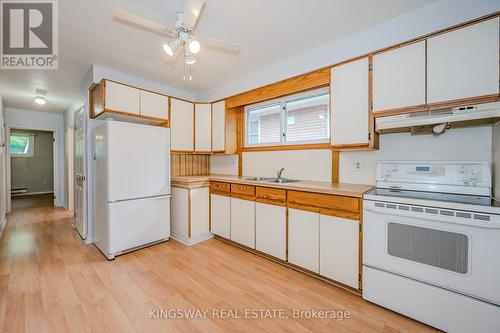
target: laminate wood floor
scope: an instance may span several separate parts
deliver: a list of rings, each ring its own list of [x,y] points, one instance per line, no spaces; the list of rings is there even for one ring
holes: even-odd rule
[[[23,208],[47,207],[54,206],[54,197],[53,193],[48,193],[44,194],[37,194],[18,196],[11,196],[11,205],[12,209]]]
[[[172,240],[155,246],[118,257],[110,262],[92,245],[85,245],[71,225],[71,213],[60,208],[44,207],[16,210],[8,216],[8,221],[0,241],[0,330],[4,332],[252,332],[432,332],[429,327],[367,302],[357,296],[324,282],[287,268],[217,240],[211,240],[189,247]],[[289,319],[223,319],[214,317],[213,308],[221,317],[223,308],[242,315],[245,309],[263,310],[283,309]],[[350,311],[350,319],[293,319],[292,309],[306,309]],[[159,315],[150,309],[195,309],[208,310],[206,319],[153,319]]]

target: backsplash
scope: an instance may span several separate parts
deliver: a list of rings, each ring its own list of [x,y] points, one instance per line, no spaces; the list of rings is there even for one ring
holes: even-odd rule
[[[182,154],[171,154],[171,176],[181,176],[202,175],[206,175],[210,173],[210,155],[204,155]]]

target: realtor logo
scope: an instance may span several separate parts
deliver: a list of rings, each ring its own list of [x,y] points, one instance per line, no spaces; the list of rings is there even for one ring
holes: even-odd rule
[[[0,0],[1,8],[1,27],[2,45],[0,64],[1,69],[58,69],[58,51],[57,0],[24,0]]]

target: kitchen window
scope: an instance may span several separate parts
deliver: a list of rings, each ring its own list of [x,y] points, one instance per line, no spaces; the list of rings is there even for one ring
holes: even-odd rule
[[[10,155],[13,157],[34,157],[34,135],[24,134],[10,134]]]
[[[328,143],[330,135],[329,88],[322,88],[299,94],[287,96],[279,99],[251,105],[245,106],[245,147],[274,146],[296,144],[305,144]]]

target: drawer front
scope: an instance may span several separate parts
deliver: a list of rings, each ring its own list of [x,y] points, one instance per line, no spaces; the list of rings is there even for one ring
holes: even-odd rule
[[[248,196],[252,196],[252,198],[255,194],[255,187],[251,185],[235,184],[231,184],[231,193],[233,193]]]
[[[255,192],[257,200],[261,199],[264,201],[279,202],[283,203],[286,202],[286,190],[282,189],[271,188],[263,187],[255,187]]]
[[[335,210],[347,211],[357,213],[359,213],[359,198],[339,196],[324,194],[313,193],[297,191],[288,191],[287,198],[287,203],[294,205],[298,205],[312,207],[322,209],[320,208]]]
[[[227,193],[225,194],[229,195],[231,191],[230,187],[232,185],[228,183],[219,182],[216,182],[212,181],[211,183],[210,181],[210,188],[212,193],[217,193],[222,194]]]

